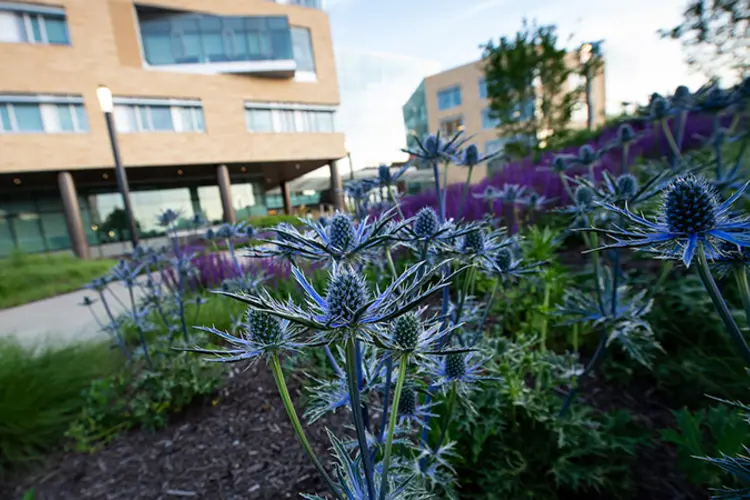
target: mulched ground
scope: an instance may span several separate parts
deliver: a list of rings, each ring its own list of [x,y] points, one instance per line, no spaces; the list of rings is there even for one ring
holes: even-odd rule
[[[28,488],[36,487],[37,500],[202,499],[219,500],[299,498],[299,493],[325,492],[315,470],[297,441],[280,400],[270,370],[261,362],[247,370],[235,372],[218,396],[216,406],[208,401],[175,418],[168,428],[157,432],[134,431],[120,438],[99,452],[92,454],[61,453],[52,457],[36,471],[0,483],[0,500],[19,499]],[[308,437],[324,463],[327,462],[329,442],[325,432],[325,426],[334,429],[339,437],[346,414],[342,412],[307,427]],[[299,402],[300,382],[289,379],[290,391]]]

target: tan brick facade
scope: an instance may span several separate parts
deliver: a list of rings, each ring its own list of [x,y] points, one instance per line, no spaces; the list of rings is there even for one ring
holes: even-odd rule
[[[343,133],[318,133],[256,134],[247,131],[243,101],[285,102],[336,106],[340,102],[328,15],[319,10],[258,0],[160,0],[153,4],[163,7],[222,15],[287,15],[290,25],[310,28],[317,78],[316,82],[299,82],[292,79],[267,78],[242,75],[206,75],[150,70],[143,67],[139,37],[133,0],[59,0],[34,2],[65,7],[71,45],[65,46],[0,43],[0,66],[7,69],[0,74],[0,93],[71,94],[83,96],[90,129],[89,133],[67,134],[0,134],[0,173],[97,168],[112,166],[112,157],[103,116],[95,93],[98,85],[106,84],[115,96],[198,99],[202,101],[206,131],[202,133],[182,133],[160,132],[119,134],[123,161],[128,166],[186,165],[197,164],[287,162],[311,160],[329,161],[345,156]],[[153,0],[143,0],[138,5],[150,5]]]

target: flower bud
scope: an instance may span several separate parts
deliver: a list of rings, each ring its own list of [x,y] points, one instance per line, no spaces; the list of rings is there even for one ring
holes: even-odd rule
[[[444,361],[445,375],[449,380],[453,380],[461,378],[466,374],[466,365],[464,353],[454,353],[446,356]]]
[[[480,253],[484,248],[485,241],[484,238],[484,234],[481,230],[477,230],[466,234],[463,239],[462,244],[462,250],[466,253]]]
[[[415,390],[409,387],[404,387],[400,397],[397,411],[399,416],[413,416],[416,414],[417,400],[417,395]]]
[[[249,339],[260,344],[269,344],[278,343],[281,339],[283,335],[281,325],[281,321],[276,317],[266,312],[252,309],[248,309],[246,319],[246,326],[247,334]]]
[[[355,237],[355,231],[351,217],[349,215],[341,213],[336,213],[331,219],[328,231],[329,239],[331,246],[343,251],[349,250],[354,243]]]
[[[563,156],[559,155],[554,158],[553,163],[553,168],[557,173],[561,173],[565,172],[568,168],[568,160]]]
[[[593,202],[594,194],[593,190],[586,186],[581,185],[577,187],[574,193],[575,203],[578,207],[582,208],[586,208],[591,206]]]
[[[468,166],[474,166],[479,163],[480,155],[479,151],[476,145],[472,144],[464,149],[463,153],[462,164]]]
[[[378,171],[378,175],[379,179],[382,184],[391,184],[391,173],[390,168],[386,165],[380,165]]]
[[[581,164],[586,165],[591,165],[596,159],[595,150],[589,145],[587,144],[582,146],[579,150],[578,155],[578,159]]]
[[[509,271],[511,267],[513,260],[513,254],[509,248],[500,248],[495,257],[495,264],[499,270],[505,273]]]
[[[339,273],[333,276],[329,284],[327,292],[326,301],[328,305],[330,316],[334,318],[341,318],[347,320],[352,318],[353,313],[363,306],[367,300],[367,292],[366,285],[362,277],[355,273],[347,270]]]
[[[638,182],[636,178],[632,175],[628,174],[624,174],[617,178],[616,183],[616,188],[617,192],[621,198],[628,200],[632,198],[636,193],[638,189]]]
[[[651,95],[651,100],[649,106],[649,111],[653,119],[661,119],[666,117],[668,113],[669,109],[669,102],[663,97],[657,93]]]
[[[635,140],[636,135],[634,129],[628,124],[622,124],[618,129],[618,141],[622,144],[626,144],[630,143]]]

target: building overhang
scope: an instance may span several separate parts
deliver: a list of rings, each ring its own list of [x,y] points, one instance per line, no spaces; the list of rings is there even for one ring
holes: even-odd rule
[[[149,65],[145,63],[143,68],[154,71],[163,71],[208,75],[217,74],[226,74],[249,75],[283,79],[294,78],[297,68],[296,60],[290,59],[283,60],[245,61],[215,62],[211,63],[178,64],[158,65]]]

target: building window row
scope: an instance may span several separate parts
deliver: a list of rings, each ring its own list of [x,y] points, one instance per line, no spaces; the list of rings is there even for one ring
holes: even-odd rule
[[[248,130],[253,132],[280,133],[331,133],[335,131],[334,122],[334,109],[299,108],[258,104],[246,103],[246,118]]]
[[[118,132],[152,132],[156,131],[177,132],[205,132],[205,125],[202,107],[200,101],[156,100],[137,100],[115,99],[114,115]]]
[[[0,133],[66,133],[87,132],[89,127],[81,97],[53,96],[0,96]]]
[[[64,9],[39,5],[4,2],[0,1],[0,42],[30,43],[39,44],[59,44],[66,45],[70,43]]]
[[[448,119],[442,120],[440,124],[440,131],[443,136],[448,137],[453,136],[459,132],[464,130],[463,117],[453,117]]]
[[[438,99],[438,110],[444,110],[460,106],[462,105],[461,87],[457,85],[453,87],[439,91],[437,95]]]

